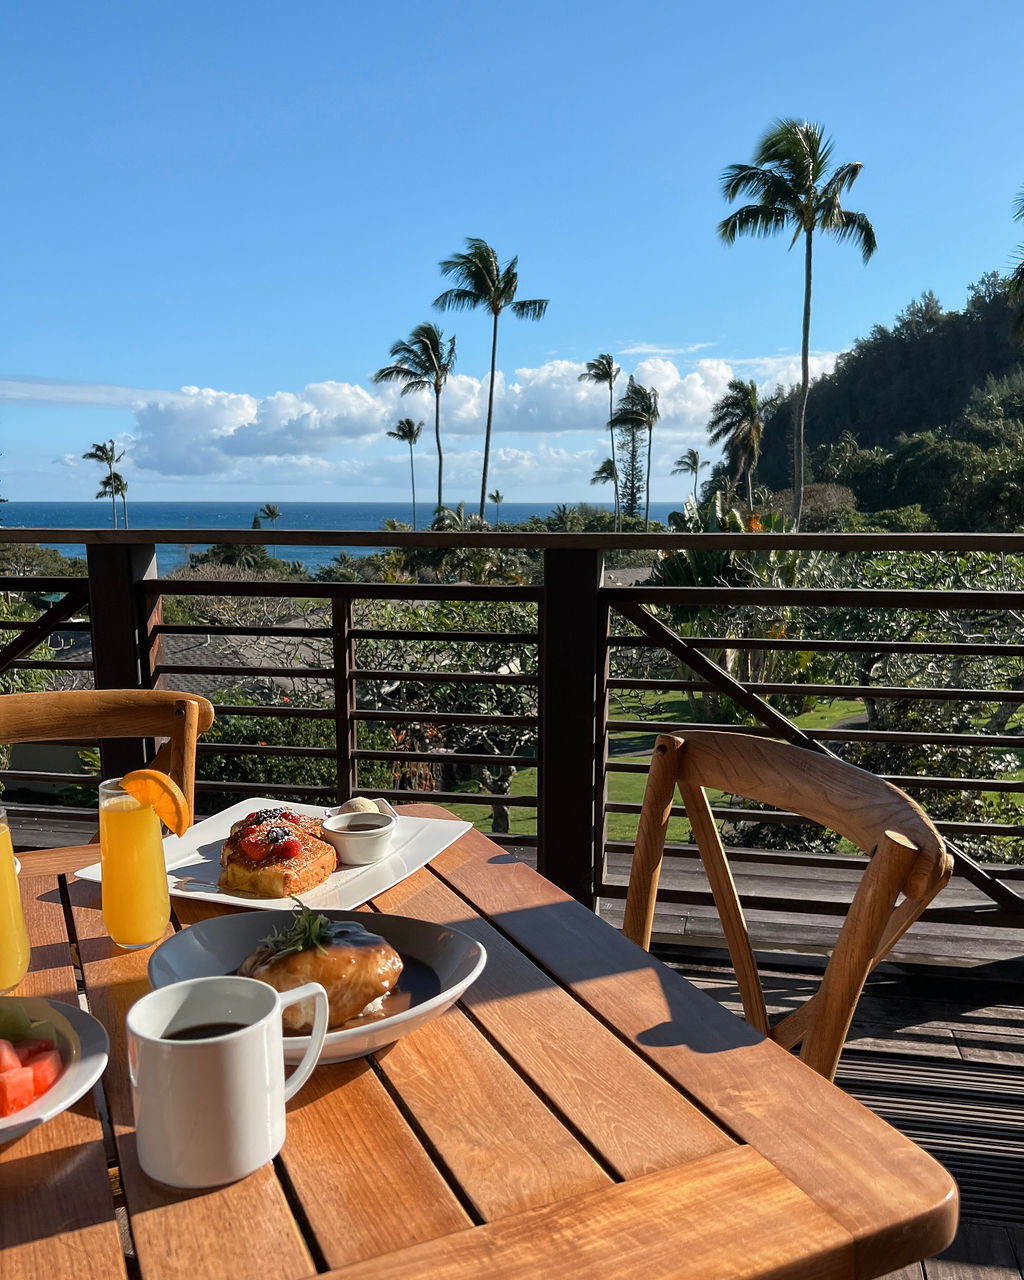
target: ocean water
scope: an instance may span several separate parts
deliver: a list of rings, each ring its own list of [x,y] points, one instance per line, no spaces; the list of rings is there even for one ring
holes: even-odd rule
[[[277,503],[282,514],[275,528],[279,530],[380,531],[388,518],[412,525],[412,503],[399,501],[366,503]],[[261,504],[250,502],[163,502],[141,501],[127,504],[130,526],[139,529],[249,529]],[[74,529],[110,528],[113,520],[109,503],[105,500],[75,503],[10,501],[0,506],[0,522],[7,528]],[[281,548],[280,558],[301,560],[311,572],[332,559],[339,548],[289,546]],[[533,515],[548,516],[557,503],[504,502],[501,506],[501,523],[522,523]],[[157,550],[160,572],[166,573],[186,563],[189,549],[199,552],[206,546],[197,544],[163,544]],[[666,523],[669,512],[680,508],[682,501],[651,503],[651,519]],[[51,544],[67,556],[84,556],[83,544]],[[419,528],[428,522],[431,510],[425,502],[416,504]],[[377,548],[363,547],[351,549],[351,554],[368,554]],[[494,505],[487,503],[487,519],[495,521]],[[585,499],[586,505],[611,507]],[[467,512],[476,510],[476,504],[466,503]],[[264,531],[272,533],[268,522],[263,521]],[[123,515],[118,503],[119,526]]]

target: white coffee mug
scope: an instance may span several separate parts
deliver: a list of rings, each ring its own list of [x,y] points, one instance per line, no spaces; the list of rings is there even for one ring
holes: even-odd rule
[[[328,999],[323,986],[312,982],[283,993],[253,978],[215,975],[174,983],[143,996],[127,1013],[128,1053],[139,1164],[148,1177],[175,1188],[193,1189],[221,1185],[245,1177],[274,1157],[283,1145],[286,1125],[285,1104],[307,1079],[318,1059],[327,1029]],[[309,1049],[285,1084],[281,1009],[304,999],[314,999],[315,1013]]]

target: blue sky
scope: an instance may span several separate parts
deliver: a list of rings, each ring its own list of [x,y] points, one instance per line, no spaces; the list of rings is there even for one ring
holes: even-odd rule
[[[6,196],[0,204],[0,492],[9,499],[91,499],[100,473],[77,456],[107,436],[125,445],[129,499],[348,500],[406,498],[409,454],[384,434],[403,415],[427,420],[416,467],[424,493],[433,485],[432,404],[371,383],[394,341],[428,318],[458,337],[458,367],[442,402],[447,500],[477,498],[489,351],[487,315],[436,313],[430,303],[445,286],[436,265],[476,235],[519,261],[520,297],[551,299],[539,324],[502,316],[491,481],[510,501],[610,499],[588,479],[605,456],[606,391],[577,383],[584,362],[604,351],[661,394],[663,419],[655,433],[653,498],[673,499],[686,481],[669,475],[674,457],[705,445],[707,412],[734,375],[787,384],[798,376],[802,262],[783,239],[720,244],[721,170],[746,159],[774,117],[820,120],[835,140],[835,160],[865,163],[845,203],[872,218],[880,248],[866,267],[852,247],[817,241],[812,345],[817,370],[927,289],[956,309],[984,271],[1011,269],[1022,229],[1012,221],[1012,200],[1024,183],[1021,97],[1014,73],[1024,20],[1019,0],[862,3],[856,10],[804,5],[566,2],[392,4],[179,0],[172,5],[52,0],[4,7],[0,19],[0,99]]]

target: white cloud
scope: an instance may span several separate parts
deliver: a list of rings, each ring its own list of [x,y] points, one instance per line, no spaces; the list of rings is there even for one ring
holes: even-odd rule
[[[629,346],[621,348],[617,354],[621,357],[630,355],[653,356],[688,355],[713,345],[709,343],[697,343],[681,346],[664,346],[656,344],[642,343],[635,343]]]
[[[194,387],[163,391],[12,376],[0,380],[0,401],[21,405],[90,406],[132,411],[134,428],[117,439],[131,445],[124,466],[138,477],[188,477],[196,482],[250,483],[269,472],[281,485],[309,486],[321,494],[329,486],[404,486],[409,453],[385,436],[400,416],[423,420],[424,428],[417,454],[417,474],[428,486],[434,461],[434,396],[426,391],[402,397],[400,385],[321,382],[259,398],[246,393]],[[539,366],[516,368],[510,379],[500,370],[494,384],[493,482],[522,493],[540,485],[577,492],[607,453],[608,388],[578,379],[586,364],[554,358]],[[629,373],[659,391],[661,416],[657,434],[663,450],[673,457],[690,445],[706,450],[705,426],[712,406],[734,377],[755,378],[766,392],[799,381],[799,356],[791,354],[734,358],[706,357],[687,362],[672,360],[665,349],[644,347],[644,358],[622,374],[615,391],[620,395]],[[462,491],[478,482],[489,379],[461,374],[450,377],[441,400],[446,491]],[[812,376],[832,369],[836,356],[818,351],[811,356]],[[576,439],[578,446],[554,447],[550,441]],[[74,466],[81,461],[70,453],[63,461]]]
[[[140,389],[115,385],[89,383],[23,375],[0,376],[0,402],[23,405],[92,407],[135,410],[155,397],[185,399],[184,393]]]

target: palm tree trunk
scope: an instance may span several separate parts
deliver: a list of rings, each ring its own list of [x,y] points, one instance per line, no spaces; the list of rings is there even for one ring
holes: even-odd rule
[[[126,499],[126,493],[123,491],[121,495],[124,520],[124,526],[126,530],[129,526],[128,521]]]
[[[753,512],[752,481],[752,468],[748,466],[746,473],[747,492],[748,502],[748,508],[751,513]]]
[[[114,475],[113,464],[111,461],[108,465],[110,489],[111,494],[113,526],[115,529],[119,526],[117,524],[116,507],[116,491],[114,487],[113,477]]]
[[[611,424],[611,420],[614,415],[614,376],[609,381],[609,429],[611,440],[611,456],[613,472],[614,498],[614,520],[613,524],[614,532],[621,532],[621,511],[614,428]]]
[[[801,390],[796,421],[794,427],[794,529],[799,532],[802,515],[804,480],[804,442],[806,409],[809,391],[809,347],[812,277],[812,232],[809,228],[805,233],[805,287],[803,317],[801,361]]]
[[[650,487],[651,458],[652,448],[653,425],[648,427],[648,440],[647,461],[645,491],[645,532],[649,531]]]
[[[496,358],[498,323],[498,314],[496,311],[493,315],[492,346],[488,402],[482,472],[482,481],[479,514],[481,520],[485,519],[485,506],[490,445],[492,425],[494,384],[496,371]]]
[[[413,448],[411,440],[409,445],[410,451],[411,486],[412,494],[412,509],[413,531],[415,531],[417,523],[416,510],[416,499]]]
[[[443,507],[443,459],[440,428],[440,399],[441,391],[439,387],[435,387],[435,435],[437,455],[437,509],[435,514],[439,514]]]

